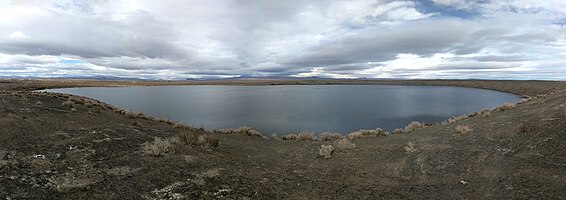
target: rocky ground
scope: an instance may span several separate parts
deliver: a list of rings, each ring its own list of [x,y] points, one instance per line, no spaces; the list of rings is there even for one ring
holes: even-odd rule
[[[332,152],[330,160],[318,155],[321,144],[337,144],[330,141],[288,141],[236,134],[211,133],[201,129],[186,129],[172,122],[130,113],[94,100],[77,100],[62,94],[27,92],[32,89],[69,86],[117,86],[134,84],[129,82],[111,82],[65,81],[22,81],[4,80],[0,83],[0,132],[0,198],[9,199],[380,199],[566,199],[566,93],[565,82],[515,81],[432,81],[396,82],[400,84],[454,85],[487,88],[535,97],[512,108],[490,111],[490,115],[479,115],[415,130],[409,133],[357,139],[352,141],[356,147],[348,150]],[[182,130],[194,135],[206,135],[220,139],[218,147],[200,144],[188,145],[175,139]],[[160,154],[149,153],[144,147],[156,138],[171,139],[170,146]],[[287,84],[296,82],[261,82],[261,84]],[[299,84],[332,84],[314,81]],[[144,83],[139,85],[157,85],[166,83]],[[77,101],[69,106],[68,100]]]

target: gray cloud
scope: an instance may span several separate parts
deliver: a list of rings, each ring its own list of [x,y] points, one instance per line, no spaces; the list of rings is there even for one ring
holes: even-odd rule
[[[552,77],[566,77],[564,70],[566,43],[566,28],[556,23],[566,18],[566,4],[559,0],[525,3],[521,1],[492,2],[488,1],[435,0],[431,2],[378,0],[362,1],[256,1],[222,0],[200,1],[171,0],[164,2],[141,0],[135,2],[98,0],[92,1],[59,0],[55,1],[16,1],[0,5],[0,72],[13,74],[51,76],[63,74],[87,74],[174,79],[197,76],[254,75],[342,77],[409,78],[452,78],[457,77],[522,78],[529,74],[539,78]],[[469,14],[460,18],[455,13],[463,10]],[[79,63],[63,62],[68,59],[79,60]]]

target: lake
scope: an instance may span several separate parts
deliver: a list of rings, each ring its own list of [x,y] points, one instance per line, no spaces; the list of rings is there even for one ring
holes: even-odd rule
[[[512,94],[482,89],[440,86],[401,86],[379,85],[308,85],[300,86],[284,85],[282,86],[165,86],[143,87],[102,87],[51,89],[46,91],[66,93],[94,98],[116,106],[153,116],[183,122],[196,127],[215,128],[233,128],[241,126],[249,126],[267,135],[274,133],[279,135],[307,130],[319,133],[325,131],[339,132],[344,134],[361,129],[372,129],[379,127],[389,131],[400,128],[413,121],[435,123],[447,120],[450,116],[461,115],[487,108],[491,108],[504,103],[516,103],[521,97]]]

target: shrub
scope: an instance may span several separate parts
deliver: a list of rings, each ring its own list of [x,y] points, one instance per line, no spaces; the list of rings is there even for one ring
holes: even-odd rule
[[[75,105],[74,106],[75,103],[71,101],[63,101],[61,105],[65,107],[73,108]]]
[[[398,128],[396,130],[395,128],[392,132],[392,134],[400,134],[404,131],[402,129]]]
[[[214,149],[218,147],[219,145],[219,140],[217,137],[207,134],[203,134],[205,135],[200,135],[198,138],[198,142],[203,148],[208,149]]]
[[[243,126],[243,127],[227,129],[215,129],[214,131],[219,133],[228,134],[237,134],[250,136],[254,136],[261,137],[262,135],[260,132],[249,127]]]
[[[536,130],[537,128],[537,127],[534,123],[528,122],[523,122],[519,125],[518,130],[518,132],[521,133],[530,133]]]
[[[415,144],[411,142],[407,142],[405,146],[404,147],[405,151],[408,152],[414,152],[418,149],[415,146]]]
[[[124,110],[123,114],[127,117],[133,119],[135,119],[139,117],[141,117],[144,115],[141,113],[130,111]]]
[[[271,133],[271,139],[274,140],[278,140],[279,139],[277,135],[278,134],[273,133],[272,135]]]
[[[495,110],[498,111],[504,111],[512,109],[515,107],[515,104],[505,103],[501,105],[496,107]]]
[[[308,131],[304,131],[300,133],[299,133],[297,137],[297,140],[301,140],[301,141],[305,140],[312,141],[316,140],[316,137],[313,132]]]
[[[142,145],[142,152],[147,155],[156,156],[164,156],[164,155],[172,150],[174,145],[177,141],[173,138],[164,139],[158,138],[157,137],[151,142],[147,142]]]
[[[356,145],[353,143],[352,143],[350,139],[344,138],[336,141],[335,144],[338,150],[340,151],[344,151],[356,148]]]
[[[481,115],[481,112],[472,112],[468,114],[467,117],[469,118]]]
[[[83,104],[84,102],[84,100],[82,98],[74,96],[72,96],[68,98],[68,101],[71,101],[77,104]]]
[[[453,116],[448,119],[448,123],[451,124],[461,120],[467,119],[469,117],[466,115],[461,115],[459,116]]]
[[[282,136],[282,140],[297,140],[297,135],[295,134],[289,134]]]
[[[358,139],[363,138],[363,134],[361,132],[357,131],[355,132],[349,133],[347,136],[348,139],[354,140]]]
[[[342,138],[342,135],[339,133],[324,132],[320,134],[319,139],[323,141],[333,141],[338,140]]]
[[[103,109],[102,107],[98,107],[94,108],[94,111],[92,112],[97,113],[101,113]]]
[[[468,126],[463,125],[460,125],[456,126],[456,129],[458,133],[463,134],[468,134],[466,133],[470,132],[474,130],[472,129]]]
[[[330,159],[332,155],[333,150],[334,152],[334,147],[331,145],[321,145],[321,147],[319,149],[319,155],[324,157],[326,159]]]
[[[486,109],[482,109],[480,112],[481,115],[485,117],[490,117],[491,115],[491,111],[489,109],[485,108]]]
[[[177,137],[178,135],[178,140],[183,144],[191,146],[194,145],[198,144],[198,136],[194,133],[187,129],[183,129],[179,131]]]
[[[411,123],[407,125],[404,129],[404,133],[408,133],[421,128],[425,127],[426,126],[422,123],[418,122],[411,122]]]
[[[380,128],[375,128],[377,129],[369,130],[364,130],[364,129],[353,132],[348,134],[347,138],[351,139],[352,140],[359,139],[365,137],[370,137],[385,136],[389,134]]]
[[[174,123],[173,126],[174,128],[179,129],[190,129],[190,126],[186,125],[182,123]]]

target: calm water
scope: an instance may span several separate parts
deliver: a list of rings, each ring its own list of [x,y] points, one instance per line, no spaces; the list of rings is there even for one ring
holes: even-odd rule
[[[48,91],[59,92],[91,97],[120,107],[162,118],[183,122],[195,126],[203,126],[207,128],[227,128],[243,126],[250,126],[266,135],[273,133],[281,134],[310,130],[319,133],[323,131],[331,131],[345,133],[361,129],[372,129],[378,127],[390,130],[404,126],[412,121],[435,123],[445,120],[451,116],[464,114],[486,108],[492,108],[503,103],[520,101],[519,97],[511,94],[488,90],[456,87],[432,86],[386,86],[364,85],[326,85],[322,86],[161,86],[157,87],[81,88],[52,89]]]

